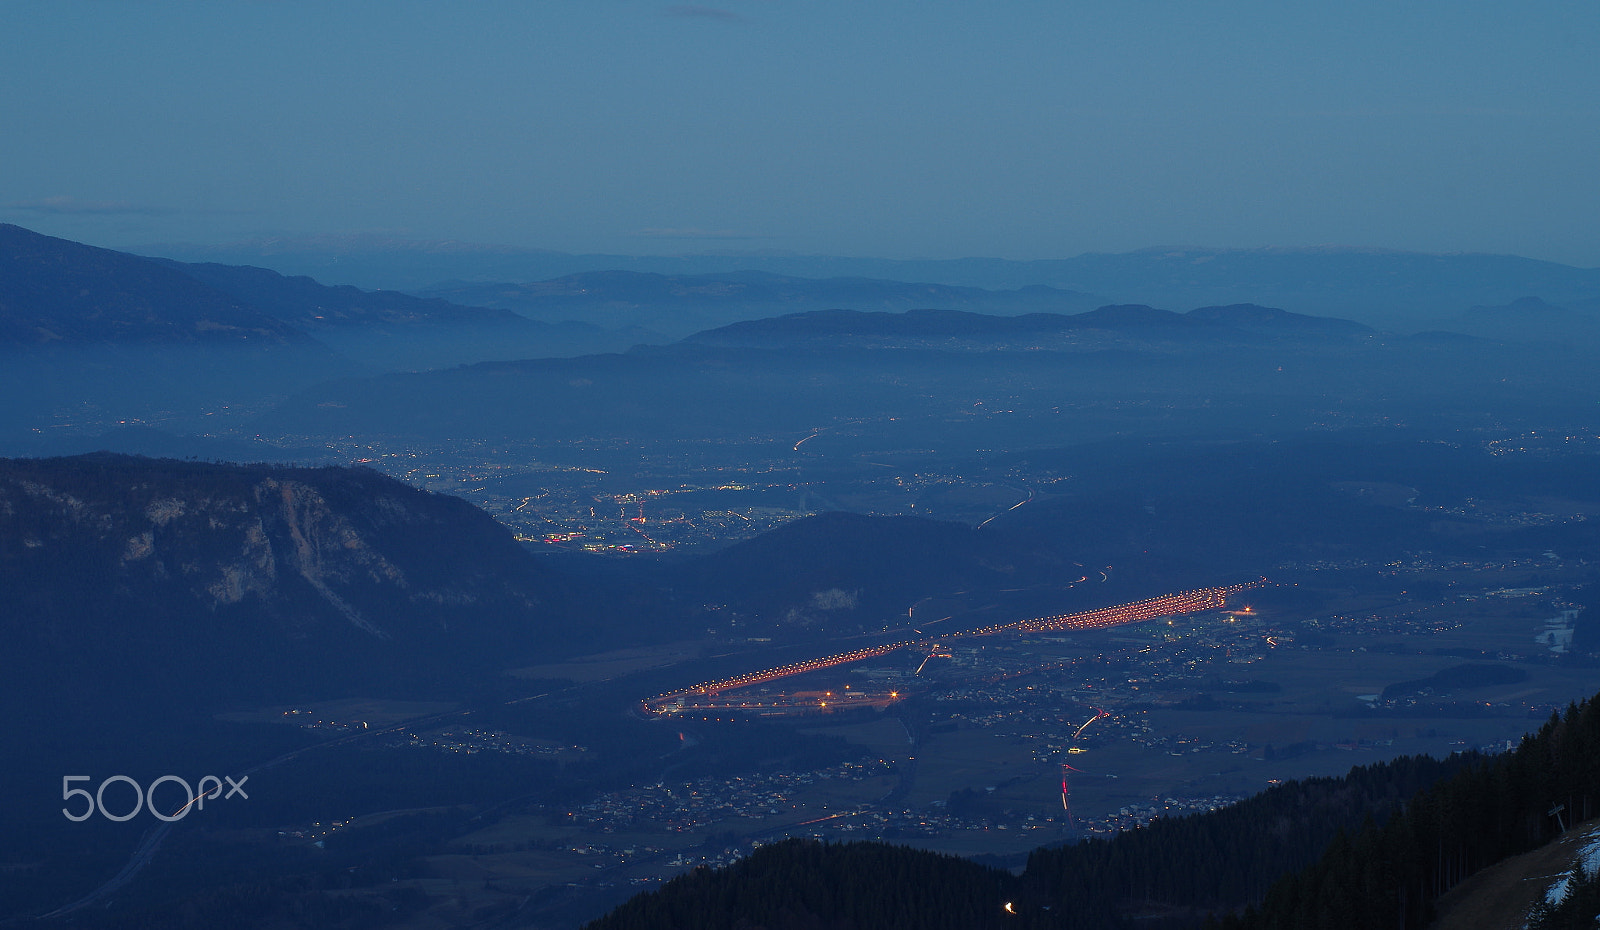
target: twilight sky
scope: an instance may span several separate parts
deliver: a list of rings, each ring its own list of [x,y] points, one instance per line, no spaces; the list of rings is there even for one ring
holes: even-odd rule
[[[1600,252],[1600,2],[1509,2],[1045,0],[725,0],[713,6],[633,0],[474,0],[467,2],[244,0],[3,0],[0,24],[0,220],[107,247],[331,234],[368,234],[636,254],[746,249],[929,259],[977,255],[1027,259],[1162,246],[1256,247],[1330,244],[1432,251],[1506,252],[1594,267]]]

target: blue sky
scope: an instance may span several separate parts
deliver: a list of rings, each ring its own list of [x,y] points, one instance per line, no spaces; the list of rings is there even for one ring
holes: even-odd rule
[[[1333,244],[1429,251],[1503,252],[1600,267],[1600,3],[1350,2],[1010,2],[759,0],[700,5],[624,0],[409,2],[0,0],[0,220],[107,246],[359,233],[620,253],[765,250],[892,257],[1054,257],[1155,246],[1265,247]]]

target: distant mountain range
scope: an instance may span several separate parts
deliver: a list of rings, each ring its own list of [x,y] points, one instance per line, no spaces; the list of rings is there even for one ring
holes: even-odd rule
[[[755,271],[687,275],[610,270],[580,273],[526,284],[447,283],[424,289],[420,294],[488,307],[502,307],[544,321],[583,320],[613,329],[636,327],[675,337],[734,322],[818,310],[842,309],[896,313],[923,308],[942,308],[1007,316],[1035,312],[1069,313],[1085,311],[1109,302],[1094,295],[1040,286],[1001,290],[861,278],[805,278]]]
[[[330,287],[260,268],[196,265],[149,259],[46,236],[12,225],[0,225],[0,384],[8,402],[0,408],[0,431],[26,444],[11,451],[41,452],[53,427],[86,425],[99,433],[128,421],[203,417],[224,409],[255,408],[319,381],[392,370],[417,370],[494,359],[554,356],[623,349],[637,340],[630,334],[614,334],[586,324],[547,325],[505,310],[465,307],[393,292],[368,293],[349,286]]]
[[[954,401],[948,391],[989,390],[1035,402],[1097,396],[1112,384],[1188,398],[1243,394],[1250,404],[1345,403],[1349,411],[1383,396],[1416,398],[1424,411],[1494,407],[1515,384],[1559,400],[1588,375],[1562,375],[1570,357],[1600,346],[1591,272],[1516,259],[1339,251],[1093,256],[1059,267],[1112,269],[1177,293],[1251,289],[1254,281],[1330,298],[1376,287],[1417,299],[1414,316],[1432,307],[1420,337],[1381,336],[1350,313],[1314,316],[1302,304],[1229,301],[1178,314],[1150,303],[1103,304],[1090,294],[1118,291],[1031,284],[1007,290],[846,277],[817,279],[744,271],[682,275],[622,271],[588,272],[526,285],[453,285],[428,297],[323,284],[261,268],[144,259],[7,227],[0,228],[0,387],[12,401],[0,414],[15,452],[43,453],[52,427],[95,436],[140,419],[182,433],[222,410],[263,412],[285,432],[437,434],[481,427],[492,435],[576,435],[593,426],[639,433],[809,429],[838,417],[889,416]],[[1215,377],[1219,361],[1271,374],[1271,381]],[[424,370],[442,374],[363,381],[375,374]],[[1502,352],[1483,340],[1545,346]],[[1554,367],[1537,353],[1562,353]]]
[[[1118,254],[1086,254],[1072,258],[1031,261],[996,259],[902,260],[761,253],[666,256],[585,255],[448,242],[328,237],[302,240],[281,239],[214,247],[164,245],[151,250],[185,260],[265,265],[279,270],[372,287],[420,290],[445,282],[535,282],[584,273],[618,270],[672,276],[720,275],[750,271],[802,278],[853,278],[924,282],[951,287],[1017,290],[1035,286],[1101,296],[1100,303],[1141,303],[1157,306],[1192,306],[1255,303],[1358,320],[1381,330],[1401,331],[1425,328],[1428,321],[1477,305],[1498,305],[1529,296],[1567,307],[1600,298],[1600,271],[1507,255],[1414,253],[1362,248],[1278,248],[1256,249],[1158,248]],[[999,310],[991,307],[943,304],[944,309]],[[1087,309],[1031,307],[1029,311]],[[899,309],[860,304],[854,309]]]
[[[1581,346],[1513,347],[1472,337],[1384,337],[1348,320],[1309,317],[1251,305],[1211,308],[1180,314],[1139,305],[1119,305],[1075,315],[1039,314],[1003,318],[948,310],[898,314],[822,311],[728,325],[667,346],[640,346],[620,355],[501,362],[319,387],[283,404],[264,419],[275,433],[346,435],[357,429],[435,438],[448,435],[569,437],[611,435],[643,440],[752,436],[867,421],[896,422],[896,435],[926,423],[918,443],[943,449],[958,436],[980,448],[1028,448],[1112,434],[1149,435],[1151,430],[1299,429],[1401,416],[1441,424],[1474,421],[1494,411],[1520,416],[1555,405],[1566,415],[1582,405],[1595,371]],[[1011,412],[1009,418],[975,417],[977,399]],[[1138,405],[1107,404],[1108,397],[1138,397]]]
[[[760,346],[898,342],[961,341],[985,342],[1090,333],[1120,334],[1131,341],[1167,337],[1193,342],[1282,340],[1300,337],[1326,339],[1374,333],[1370,327],[1348,320],[1303,315],[1249,304],[1220,307],[1204,307],[1182,314],[1141,305],[1111,305],[1072,315],[1033,313],[1016,316],[994,316],[954,310],[913,310],[898,314],[841,310],[819,311],[746,321],[691,335],[685,342],[729,346]]]
[[[593,323],[561,319],[543,322],[511,310],[457,303],[435,297],[420,297],[389,290],[366,291],[349,285],[323,285],[308,277],[283,275],[265,268],[157,260],[164,265],[210,285],[301,330],[365,366],[376,370],[432,368],[490,359],[562,356],[620,350],[655,334],[609,331]]]
[[[306,276],[286,276],[265,268],[208,263],[192,264],[163,259],[150,260],[230,294],[303,331],[355,325],[505,325],[526,324],[526,319],[508,311],[454,304],[444,300],[421,298],[393,291],[365,291],[349,285],[326,286]]]
[[[1600,303],[1596,301],[1577,302],[1571,306],[1556,306],[1536,297],[1523,297],[1506,304],[1491,306],[1473,306],[1458,314],[1442,318],[1432,323],[1435,329],[1509,342],[1575,342],[1600,345]]]
[[[820,278],[737,267],[726,255],[675,259],[566,256],[578,265],[604,258],[612,267],[506,284],[460,280],[423,287],[419,295],[322,283],[260,267],[139,258],[6,226],[0,236],[0,340],[23,344],[142,340],[203,342],[305,342],[308,334],[374,367],[430,367],[489,358],[530,358],[617,350],[637,342],[659,342],[744,321],[828,310],[892,313],[932,309],[998,316],[1077,315],[1105,306],[1205,306],[1189,318],[1244,329],[1309,333],[1312,315],[1354,320],[1390,331],[1441,329],[1512,340],[1576,333],[1588,339],[1600,325],[1600,272],[1505,256],[1435,256],[1363,250],[1152,251],[1047,262],[894,262],[754,256],[755,264],[809,263],[815,273],[870,267],[901,272],[896,277],[831,274]],[[390,246],[361,254],[406,256],[414,268],[428,268],[430,255],[468,264],[487,255],[555,261],[556,253]],[[629,265],[687,266],[698,263],[726,267],[694,273],[630,270]],[[319,274],[359,275],[356,265],[329,264]],[[268,250],[257,256],[293,266],[292,253]],[[1260,310],[1266,302],[1289,310]],[[1132,322],[1123,311],[1116,325]]]

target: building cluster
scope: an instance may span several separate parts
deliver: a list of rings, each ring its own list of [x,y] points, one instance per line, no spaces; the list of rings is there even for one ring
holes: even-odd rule
[[[503,732],[470,728],[457,728],[428,733],[405,732],[384,744],[386,748],[410,747],[431,749],[460,754],[493,753],[548,757],[587,752],[588,748],[580,745],[560,746],[517,739]]]
[[[1244,800],[1244,795],[1218,795],[1198,798],[1170,797],[1158,798],[1147,804],[1138,804],[1126,806],[1103,818],[1089,820],[1080,818],[1076,822],[1077,830],[1094,835],[1105,835],[1139,828],[1161,817],[1178,817],[1218,810]]]
[[[296,828],[289,828],[277,831],[277,835],[280,841],[289,841],[308,842],[321,848],[326,837],[351,825],[357,819],[353,816],[343,820],[324,822],[314,822],[308,825]]]
[[[685,832],[735,818],[759,820],[788,813],[797,807],[795,796],[800,790],[831,781],[855,781],[892,772],[892,765],[880,759],[867,762],[849,762],[808,772],[779,772],[722,777],[707,777],[670,785],[663,783],[605,794],[567,813],[568,822],[597,827],[604,833],[647,825],[672,832]]]

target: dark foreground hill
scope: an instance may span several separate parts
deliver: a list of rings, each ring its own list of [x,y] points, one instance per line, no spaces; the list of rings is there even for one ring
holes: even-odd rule
[[[788,840],[762,848],[748,858],[720,871],[700,870],[675,880],[659,893],[638,896],[606,918],[589,925],[594,930],[656,930],[660,928],[771,928],[775,930],[859,927],[877,930],[928,930],[1050,926],[1036,915],[1020,919],[1005,908],[1019,884],[1011,874],[957,857],[879,843],[824,844],[805,840]]]
[[[214,465],[101,454],[54,460],[0,460],[0,584],[7,593],[0,634],[5,643],[5,693],[104,693],[118,686],[136,687],[146,702],[261,699],[336,693],[404,682],[412,690],[442,684],[517,656],[537,659],[594,639],[589,593],[533,561],[498,523],[461,500],[416,490],[365,469]]]
[[[959,869],[935,854],[873,844],[830,846],[802,841],[787,842],[721,871],[696,870],[590,924],[588,930],[654,930],[672,927],[725,928],[899,927],[950,928],[1001,926],[1071,928],[1218,926],[1254,930],[1354,927],[1381,930],[1428,926],[1440,896],[1488,865],[1541,846],[1560,835],[1564,826],[1548,812],[1561,803],[1575,820],[1593,815],[1600,798],[1600,700],[1592,699],[1559,715],[1504,756],[1457,754],[1444,761],[1414,756],[1353,769],[1348,776],[1286,783],[1226,809],[1183,818],[1164,818],[1116,837],[1035,851],[1018,878],[973,866]],[[1566,914],[1577,922],[1541,926],[1591,926],[1595,913]]]
[[[63,778],[78,776],[97,785],[116,775],[150,787],[162,777],[255,776],[234,811],[266,845],[245,843],[249,855],[300,861],[270,842],[278,829],[368,810],[527,794],[530,778],[553,776],[532,762],[488,758],[453,767],[425,752],[377,757],[370,750],[385,734],[380,724],[323,723],[320,710],[285,718],[285,708],[316,708],[325,700],[410,720],[528,693],[504,673],[510,667],[554,660],[622,638],[637,641],[670,626],[659,614],[649,631],[629,628],[629,613],[612,595],[543,567],[488,515],[459,499],[420,491],[366,469],[213,464],[95,454],[68,459],[0,460],[0,707],[0,782],[9,789],[0,806],[7,842],[0,873],[24,878],[0,880],[0,915],[40,914],[80,898],[125,868],[138,870],[154,852],[138,853],[153,816],[75,821],[63,815]],[[194,871],[221,864],[205,851],[178,849],[184,892],[170,892],[172,876],[140,884],[181,897],[207,881]],[[182,920],[165,898],[158,917],[124,926],[174,926]],[[114,784],[103,804],[132,804],[132,789]],[[218,914],[194,926],[238,925]],[[169,784],[161,804],[183,793]],[[193,843],[208,833],[182,832]]]
[[[1458,756],[1442,761],[1421,757],[1356,768],[1347,776],[1284,783],[1234,806],[1206,814],[1161,820],[1111,838],[1033,851],[1023,872],[1017,876],[969,863],[956,865],[940,854],[875,843],[833,845],[797,840],[766,848],[724,871],[695,870],[589,924],[587,930],[664,930],[677,927],[716,928],[901,927],[938,930],[993,926],[1093,930],[1133,925],[1171,929],[1200,926],[1208,915],[1241,909],[1260,899],[1278,878],[1313,863],[1322,850],[1370,818],[1392,818],[1407,798],[1471,770],[1481,757]]]

